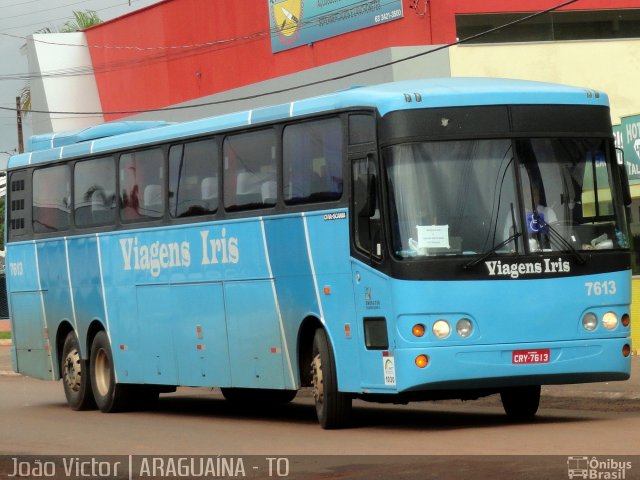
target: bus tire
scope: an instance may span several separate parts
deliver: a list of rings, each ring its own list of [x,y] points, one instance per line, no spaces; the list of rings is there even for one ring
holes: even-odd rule
[[[95,409],[96,405],[94,400],[89,372],[89,363],[81,358],[79,342],[74,332],[72,331],[67,334],[64,342],[60,362],[60,373],[67,402],[71,409],[78,411]]]
[[[115,382],[115,368],[109,340],[106,332],[100,331],[96,335],[93,341],[91,351],[91,380],[93,392],[96,404],[101,411],[105,413],[111,413],[125,410],[131,407],[131,385],[119,384]]]
[[[347,394],[338,391],[337,375],[333,353],[325,331],[319,328],[315,333],[313,343],[311,368],[313,393],[318,421],[323,429],[336,429],[348,426],[350,419],[352,407],[352,398]]]
[[[529,420],[534,418],[539,407],[541,390],[540,385],[533,386],[513,387],[502,390],[500,394],[502,403],[506,414],[510,419],[519,421],[524,420]]]

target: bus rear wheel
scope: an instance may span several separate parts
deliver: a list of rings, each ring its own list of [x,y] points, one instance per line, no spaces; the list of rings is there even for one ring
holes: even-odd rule
[[[505,412],[510,419],[519,421],[524,420],[529,420],[535,417],[539,407],[541,390],[540,385],[528,386],[507,388],[501,391],[501,399]]]
[[[318,329],[314,335],[311,367],[313,396],[314,396],[317,418],[322,428],[327,429],[343,428],[349,424],[352,408],[352,400],[349,395],[339,392],[335,362],[331,346],[328,340],[326,333],[323,329]]]
[[[89,373],[89,364],[81,358],[78,339],[73,331],[68,333],[64,341],[60,363],[60,373],[67,402],[71,409],[78,411],[95,409],[96,405],[94,400]]]
[[[119,384],[115,382],[115,375],[113,358],[109,340],[107,335],[104,331],[100,331],[96,335],[93,341],[91,351],[91,382],[95,401],[98,407],[102,412],[107,413],[122,411],[129,408],[131,399],[131,389],[129,385]]]

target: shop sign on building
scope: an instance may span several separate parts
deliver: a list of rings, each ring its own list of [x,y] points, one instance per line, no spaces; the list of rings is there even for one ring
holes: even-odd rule
[[[621,125],[613,127],[616,140],[616,147],[621,147],[624,152],[624,160],[627,168],[630,184],[640,184],[640,114],[622,118]]]
[[[272,52],[278,52],[357,30],[399,19],[403,17],[402,0],[267,0],[269,5]]]

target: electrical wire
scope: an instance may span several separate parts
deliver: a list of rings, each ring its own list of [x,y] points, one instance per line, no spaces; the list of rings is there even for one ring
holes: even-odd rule
[[[131,6],[131,4],[140,2],[142,0],[132,0],[124,2],[94,10],[92,10],[98,12],[124,6],[126,5]],[[3,31],[11,30],[15,30],[23,28],[41,25],[44,23],[42,22],[37,22],[29,24],[21,25],[16,25],[9,27],[3,28]],[[50,18],[49,22],[55,22],[63,20],[71,20],[74,18],[71,16],[57,18],[51,19]],[[0,32],[0,35],[12,36],[3,32]],[[29,14],[35,13],[37,12],[29,12]],[[34,3],[32,2],[24,2],[27,3]],[[21,5],[19,4],[13,4],[16,5]],[[40,1],[42,0],[35,0]],[[83,0],[88,1],[90,0]]]
[[[145,113],[183,110],[199,108],[255,99],[299,89],[306,88],[347,78],[398,64],[457,46],[501,30],[521,23],[572,4],[580,0],[569,0],[555,6],[529,15],[465,38],[418,53],[370,67],[324,79],[276,90],[223,100],[218,100],[189,105],[182,105],[150,109],[138,109],[111,111],[87,111],[83,112],[39,110],[29,110],[29,113],[64,115],[129,115]],[[0,106],[0,110],[5,110],[15,112],[19,109]]]

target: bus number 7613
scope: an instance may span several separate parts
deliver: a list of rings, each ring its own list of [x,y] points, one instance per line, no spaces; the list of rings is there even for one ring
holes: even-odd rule
[[[586,282],[585,285],[587,289],[587,296],[591,296],[593,295],[597,296],[604,295],[613,295],[617,293],[617,289],[616,282],[612,280],[607,281],[597,282]]]

